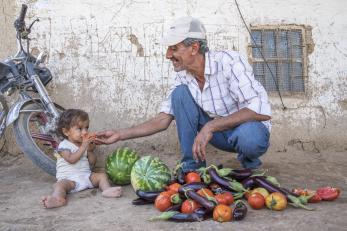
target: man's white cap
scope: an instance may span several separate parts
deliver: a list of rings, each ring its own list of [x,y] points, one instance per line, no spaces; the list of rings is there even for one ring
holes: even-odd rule
[[[206,39],[206,30],[202,22],[199,20],[195,18],[191,17],[184,17],[177,19],[170,27],[170,28],[162,39],[161,42],[163,45],[172,46],[177,44],[181,42],[187,38]]]

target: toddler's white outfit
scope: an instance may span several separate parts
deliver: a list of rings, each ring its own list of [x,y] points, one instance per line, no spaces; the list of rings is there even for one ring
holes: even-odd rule
[[[90,169],[89,162],[87,156],[87,149],[83,154],[79,161],[74,164],[69,163],[62,157],[57,153],[56,154],[57,161],[56,166],[56,175],[57,181],[65,180],[75,181],[75,188],[70,191],[69,193],[79,192],[80,191],[91,188],[94,188],[90,180],[91,171]],[[58,146],[58,152],[65,151],[69,151],[72,153],[77,151],[80,148],[68,140],[64,139]]]

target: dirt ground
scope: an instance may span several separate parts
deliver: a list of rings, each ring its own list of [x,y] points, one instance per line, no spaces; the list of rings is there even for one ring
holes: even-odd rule
[[[289,188],[296,187],[304,187],[315,188],[329,185],[342,188],[342,196],[334,202],[325,202],[310,205],[316,211],[308,211],[290,207],[281,212],[275,212],[267,209],[253,210],[249,208],[249,212],[245,220],[239,222],[219,223],[210,220],[193,223],[151,222],[147,220],[160,213],[151,205],[133,206],[130,201],[136,197],[131,185],[124,187],[124,197],[117,199],[109,199],[103,198],[98,190],[94,189],[70,195],[67,206],[60,208],[48,210],[41,207],[39,202],[42,195],[49,194],[55,179],[35,167],[29,160],[22,156],[1,155],[0,164],[0,231],[7,230],[138,230],[268,230],[300,230],[304,231],[319,230],[347,230],[347,151],[328,150],[321,152],[306,152],[293,147],[279,151],[271,150],[263,157],[264,168],[269,170],[269,175],[276,176],[282,185]],[[210,151],[208,162],[216,164],[223,163],[227,167],[239,167],[235,160],[235,155]],[[148,152],[160,157],[172,168],[179,157],[176,153],[169,153],[163,154],[157,150],[147,150]]]

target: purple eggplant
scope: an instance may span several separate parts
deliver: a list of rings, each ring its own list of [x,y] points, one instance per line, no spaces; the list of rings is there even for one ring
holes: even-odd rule
[[[178,191],[180,194],[184,194],[187,190],[192,190],[197,191],[203,188],[206,188],[207,187],[204,183],[200,182],[191,182],[193,183],[188,183],[181,186],[178,190]]]
[[[141,190],[137,190],[136,193],[136,195],[140,198],[144,199],[151,202],[154,202],[156,198],[162,191],[152,191],[146,192]]]
[[[185,178],[184,180],[185,174],[186,173],[184,173],[182,168],[180,167],[175,171],[174,176],[175,180],[180,184],[182,185],[185,184]]]
[[[208,170],[211,180],[219,185],[223,188],[233,193],[246,191],[242,184],[234,180],[232,181],[230,181],[224,178],[219,176],[215,168],[211,167]]]
[[[288,198],[287,194],[288,195],[297,196],[297,195],[290,191],[284,188],[280,187],[277,186],[266,180],[266,178],[262,176],[258,176],[254,177],[255,184],[259,187],[261,187],[265,188],[268,192],[272,193],[273,192],[279,192],[286,196],[287,200]]]
[[[137,198],[133,200],[132,203],[134,205],[140,205],[153,204],[153,202],[146,200],[142,198]]]
[[[238,181],[241,181],[249,177],[253,174],[251,169],[236,169],[232,170],[230,174],[226,175],[229,177]]]
[[[245,179],[241,182],[244,188],[247,189],[252,189],[257,186],[256,185],[255,179],[254,177],[249,177]]]
[[[196,213],[189,214],[181,213],[177,213],[168,219],[171,221],[178,222],[199,222],[204,220],[204,216],[200,214]]]
[[[295,207],[302,208],[308,210],[314,210],[304,205],[300,199],[298,198],[296,194],[287,189],[280,187],[277,186],[266,180],[265,177],[261,176],[256,176],[255,179],[256,184],[260,187],[262,187],[269,191],[271,193],[275,192],[279,192],[283,194],[286,198],[289,201],[293,203],[289,203]]]
[[[208,211],[212,211],[214,208],[216,204],[215,203],[200,195],[196,192],[192,190],[187,190],[185,193],[187,197],[193,200],[199,204],[203,207]]]
[[[235,208],[233,210],[233,219],[237,221],[244,219],[247,214],[248,210],[246,204],[240,200],[237,200],[235,204]]]
[[[165,212],[170,211],[180,211],[182,204],[182,203],[178,204],[173,205],[167,209],[166,208]]]

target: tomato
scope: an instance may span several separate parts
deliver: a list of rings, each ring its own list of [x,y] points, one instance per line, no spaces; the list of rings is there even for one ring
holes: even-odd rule
[[[310,203],[317,203],[321,201],[322,200],[320,196],[314,191],[314,195],[307,201]]]
[[[178,193],[178,190],[181,186],[182,185],[178,183],[175,183],[171,184],[165,188],[169,191],[173,191],[177,193]]]
[[[169,197],[174,194],[176,193],[176,192],[169,190],[167,191],[162,192],[158,195],[168,196]]]
[[[259,192],[255,192],[251,194],[250,194],[248,198],[248,202],[250,206],[254,209],[260,209],[264,207],[265,203],[265,199],[262,194],[258,193]]]
[[[213,197],[214,195],[212,191],[206,188],[203,188],[199,190],[198,189],[197,193],[202,196],[207,198],[209,197]]]
[[[181,208],[181,212],[187,214],[192,214],[196,209],[201,207],[198,203],[190,199],[185,200],[182,204]]]
[[[185,181],[186,183],[201,182],[201,179],[199,174],[195,172],[190,172],[188,173],[187,173],[185,177]]]
[[[316,191],[320,198],[325,201],[330,201],[334,200],[340,196],[341,190],[339,188],[335,188],[327,186],[327,187],[320,188]]]
[[[215,195],[215,198],[218,203],[218,204],[231,205],[234,201],[233,195],[229,192],[225,192]]]
[[[220,204],[216,206],[213,211],[213,219],[216,221],[220,222],[224,222],[231,221],[233,216],[232,215],[232,208],[228,206],[223,204]]]
[[[287,206],[287,200],[285,196],[282,193],[278,192],[274,192],[270,194],[265,198],[265,201],[266,205],[269,209],[279,211],[284,210]]]
[[[166,210],[167,209],[172,206],[171,199],[171,195],[169,196],[170,195],[160,193],[156,198],[155,201],[154,205],[158,210],[162,212]]]
[[[259,187],[254,189],[251,191],[251,195],[253,193],[257,193],[255,192],[260,193],[265,199],[269,194],[269,193],[265,188]]]

